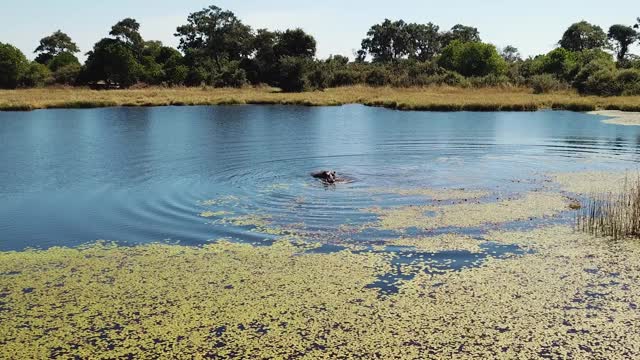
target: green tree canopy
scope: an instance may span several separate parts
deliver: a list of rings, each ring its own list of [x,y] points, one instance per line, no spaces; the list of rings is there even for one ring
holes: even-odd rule
[[[89,52],[85,67],[85,77],[87,81],[104,81],[111,84],[117,84],[124,87],[130,86],[136,83],[140,74],[141,69],[131,48],[123,42],[117,39],[105,38],[96,43],[93,50]]]
[[[298,28],[292,30],[290,29],[278,34],[276,42],[274,46],[274,52],[278,58],[286,56],[293,57],[302,57],[311,59],[311,58],[315,57],[316,49],[316,42],[312,35],[305,33],[302,29]]]
[[[54,56],[48,64],[49,69],[54,72],[63,67],[70,65],[81,65],[77,57],[71,53],[64,51]]]
[[[57,55],[63,52],[74,54],[80,51],[76,44],[72,40],[69,36],[60,30],[58,30],[51,35],[41,39],[39,45],[34,52],[38,54],[36,61],[42,64],[46,64]]]
[[[19,85],[21,80],[28,70],[30,65],[25,56],[19,49],[9,44],[4,44],[0,42],[0,88],[9,89],[14,89]]]
[[[426,24],[419,24],[413,23],[407,24],[406,29],[409,41],[409,57],[415,59],[422,61],[428,61],[435,57],[441,51],[441,36],[439,32],[439,27],[430,22]]]
[[[464,76],[484,76],[492,74],[497,75],[503,74],[506,69],[506,63],[493,45],[479,42],[463,42],[456,39],[444,49],[438,61],[439,65],[446,69],[455,71]]]
[[[567,50],[576,52],[590,49],[603,48],[606,44],[607,36],[601,27],[589,23],[585,21],[583,21],[573,24],[566,30],[558,44],[563,48]]]
[[[518,49],[513,46],[509,45],[508,45],[501,50],[501,55],[505,61],[509,63],[513,63],[522,60],[521,56]]]
[[[144,46],[144,42],[139,32],[140,25],[135,19],[131,18],[125,18],[117,23],[111,28],[110,35],[130,46],[136,54],[141,54]]]
[[[216,6],[211,6],[200,11],[190,14],[187,19],[188,23],[177,28],[175,35],[180,38],[179,48],[186,53],[190,50],[198,50],[192,54],[199,54],[213,59],[218,69],[222,69],[225,61],[236,61],[247,57],[253,53],[253,32],[250,26],[245,25],[230,11],[224,11]]]
[[[363,54],[370,53],[374,61],[383,63],[395,61],[410,54],[411,41],[408,33],[406,29],[407,25],[403,20],[393,21],[385,19],[384,23],[373,25],[367,33],[367,37],[361,43]]]
[[[442,41],[442,45],[446,47],[453,41],[468,42],[481,42],[480,34],[477,28],[463,25],[458,23],[457,25],[453,26],[450,31],[446,32],[441,35]]]
[[[638,33],[633,27],[617,24],[611,26],[608,33],[608,39],[613,43],[616,50],[617,58],[619,62],[624,61],[628,53],[630,46],[638,40]]]

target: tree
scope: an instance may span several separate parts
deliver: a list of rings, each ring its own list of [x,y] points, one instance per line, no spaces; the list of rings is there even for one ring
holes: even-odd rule
[[[8,44],[4,44],[0,42],[0,88],[7,89],[14,89],[19,85],[21,80],[26,73],[29,67],[29,63],[23,53],[17,48]]]
[[[141,67],[138,63],[132,50],[128,45],[117,39],[105,38],[96,43],[93,50],[88,53],[88,57],[86,62],[85,77],[87,81],[104,81],[110,84],[117,84],[124,87],[131,86],[137,82],[141,72]]]
[[[109,34],[119,40],[131,47],[131,48],[137,55],[141,55],[144,46],[144,42],[139,32],[140,25],[135,19],[131,18],[125,18],[117,23],[113,26]]]
[[[193,55],[207,56],[213,59],[218,71],[222,69],[225,61],[238,61],[246,58],[253,53],[253,33],[251,27],[245,25],[230,11],[225,11],[215,6],[211,6],[202,10],[189,15],[187,24],[177,28],[175,35],[180,38],[179,48],[185,52],[192,50]]]
[[[558,44],[563,48],[574,52],[604,47],[606,44],[607,36],[600,26],[589,24],[586,20],[573,24],[566,30]]]
[[[444,49],[438,61],[439,65],[446,69],[455,71],[464,76],[484,76],[492,74],[497,75],[503,74],[506,69],[506,62],[499,54],[495,46],[479,42],[462,42],[456,39]]]
[[[522,60],[521,56],[518,49],[513,46],[509,45],[502,49],[501,54],[501,55],[506,62],[510,63],[514,63],[518,61]]]
[[[293,57],[301,57],[311,59],[315,56],[316,50],[316,42],[314,38],[306,33],[301,28],[291,30],[287,30],[284,32],[277,35],[277,41],[275,44],[273,49],[274,53],[278,58],[286,56]]]
[[[63,67],[70,65],[80,65],[78,58],[70,52],[65,51],[61,52],[55,56],[49,61],[48,66],[51,71],[54,72]]]
[[[367,33],[367,37],[363,39],[361,44],[362,50],[358,57],[363,59],[367,52],[372,55],[374,61],[383,63],[395,61],[403,57],[408,56],[411,52],[411,42],[409,34],[406,30],[407,24],[401,20],[393,22],[389,19],[385,19],[384,23],[373,25]]]
[[[570,79],[573,69],[576,65],[575,54],[563,48],[556,48],[547,54],[539,58],[540,63],[540,71],[547,74],[552,74],[559,78],[563,78]]]
[[[421,61],[428,61],[435,57],[441,51],[441,37],[439,33],[439,27],[433,23],[419,24],[411,23],[406,26],[406,30],[408,34],[410,50],[409,51],[409,57]]]
[[[608,39],[614,44],[617,55],[618,62],[624,61],[628,53],[630,46],[638,40],[638,33],[633,27],[617,24],[611,26],[608,33]]]
[[[278,85],[284,92],[301,92],[305,90],[309,87],[309,82],[306,76],[309,70],[311,61],[309,59],[298,57],[291,57],[287,56],[279,60],[279,78]]]
[[[68,35],[59,30],[50,35],[41,39],[39,46],[35,49],[34,53],[39,53],[35,60],[42,64],[48,64],[49,61],[62,52],[73,54],[81,51]]]
[[[451,28],[451,30],[441,35],[442,43],[443,48],[447,46],[454,41],[467,42],[481,42],[480,34],[477,28],[463,25],[461,24],[457,24]]]

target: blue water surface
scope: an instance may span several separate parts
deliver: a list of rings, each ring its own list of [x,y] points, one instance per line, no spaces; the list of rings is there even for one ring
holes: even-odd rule
[[[360,210],[374,206],[404,205],[408,198],[379,191],[394,188],[478,188],[506,194],[536,189],[545,173],[562,171],[635,168],[640,154],[640,128],[603,124],[600,117],[580,113],[547,111],[527,113],[494,112],[478,113],[403,112],[355,105],[336,107],[246,106],[119,108],[68,110],[41,110],[30,112],[0,112],[0,250],[18,250],[30,247],[72,246],[101,239],[128,244],[168,241],[197,246],[221,238],[257,242],[272,237],[238,226],[199,216],[204,211],[226,211],[235,215],[263,214],[275,224],[294,227],[331,242],[341,225],[355,226],[375,220],[375,215]],[[312,171],[327,168],[349,177],[354,181],[328,188],[309,176]]]

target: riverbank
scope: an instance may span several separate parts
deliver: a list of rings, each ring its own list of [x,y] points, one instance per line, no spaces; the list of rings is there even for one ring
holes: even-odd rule
[[[470,89],[450,87],[400,88],[355,86],[328,89],[321,92],[293,93],[283,93],[269,87],[234,89],[188,88],[162,88],[156,87],[141,89],[98,91],[82,88],[54,88],[11,90],[0,90],[0,111],[24,111],[53,108],[93,108],[119,106],[166,106],[264,104],[317,106],[331,106],[349,104],[360,104],[400,110],[443,111],[532,111],[546,109],[581,111],[611,110],[628,111],[640,111],[640,96],[614,97],[581,96],[574,92],[562,92],[535,95],[528,88],[512,88],[508,89],[496,88]]]

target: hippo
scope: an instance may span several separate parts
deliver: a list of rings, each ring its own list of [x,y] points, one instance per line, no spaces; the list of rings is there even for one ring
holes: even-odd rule
[[[336,176],[336,172],[334,171],[330,171],[322,170],[324,171],[315,172],[311,174],[314,178],[320,179],[323,182],[327,184],[332,184],[336,183],[337,178]]]

